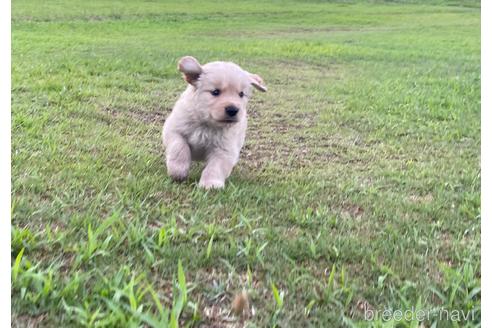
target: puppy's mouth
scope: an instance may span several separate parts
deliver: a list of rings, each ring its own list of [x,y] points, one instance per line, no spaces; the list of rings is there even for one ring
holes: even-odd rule
[[[236,119],[225,119],[221,120],[219,120],[217,121],[221,123],[230,124],[237,123],[239,121]]]

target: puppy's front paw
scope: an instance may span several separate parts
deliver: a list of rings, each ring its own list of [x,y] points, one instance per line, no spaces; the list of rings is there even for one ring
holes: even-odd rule
[[[224,188],[224,181],[217,179],[201,179],[199,183],[199,187],[209,190],[210,189],[220,189]]]
[[[183,181],[187,178],[188,174],[188,169],[184,167],[180,166],[172,165],[168,165],[167,172],[168,170],[168,174],[174,181],[179,182]]]

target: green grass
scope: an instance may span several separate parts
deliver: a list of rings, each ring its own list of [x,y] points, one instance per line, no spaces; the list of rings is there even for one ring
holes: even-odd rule
[[[418,327],[417,321],[386,322],[382,317],[364,321],[364,309],[473,311],[473,318],[458,323],[432,316],[422,324],[426,327],[474,327],[480,323],[480,5],[478,1],[436,1],[423,3],[306,1],[167,2],[13,0],[12,13],[12,326],[179,326],[318,327],[359,326]],[[263,77],[270,91],[255,94],[251,102],[247,141],[239,162],[223,191],[207,192],[197,188],[201,165],[194,165],[189,181],[177,185],[166,176],[160,135],[162,124],[185,84],[175,68],[178,58],[191,54],[201,61],[230,60]],[[235,294],[247,290],[253,310],[249,317],[237,318],[229,311]]]

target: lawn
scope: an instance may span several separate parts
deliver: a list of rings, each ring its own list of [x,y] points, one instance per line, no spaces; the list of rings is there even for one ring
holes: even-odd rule
[[[13,327],[125,326],[282,327],[430,327],[474,327],[480,324],[480,5],[479,1],[345,2],[305,1],[98,1],[12,0],[12,322]],[[161,139],[162,124],[186,84],[175,68],[178,58],[191,54],[201,62],[230,60],[263,77],[269,92],[253,94],[249,109],[249,127],[241,158],[222,191],[207,191],[197,188],[201,165],[194,165],[189,180],[174,184],[166,174]],[[427,313],[420,325],[415,315],[389,321],[381,315],[384,309]],[[236,294],[247,293],[250,307],[238,316],[230,310]],[[461,313],[454,320],[439,315],[439,309]],[[368,313],[381,314],[367,321]]]

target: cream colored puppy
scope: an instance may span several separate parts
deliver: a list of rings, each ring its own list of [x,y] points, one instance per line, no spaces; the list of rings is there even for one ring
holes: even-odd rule
[[[187,178],[190,166],[192,160],[206,161],[206,165],[201,175],[199,186],[207,189],[214,188],[223,188],[226,180],[239,158],[239,154],[244,142],[247,123],[246,105],[252,93],[252,86],[261,91],[266,91],[263,81],[258,75],[248,73],[232,62],[212,62],[201,66],[195,58],[187,56],[179,60],[178,67],[189,85],[177,101],[170,115],[165,122],[163,129],[163,141],[166,152],[166,162],[168,175],[175,180],[179,181]]]

